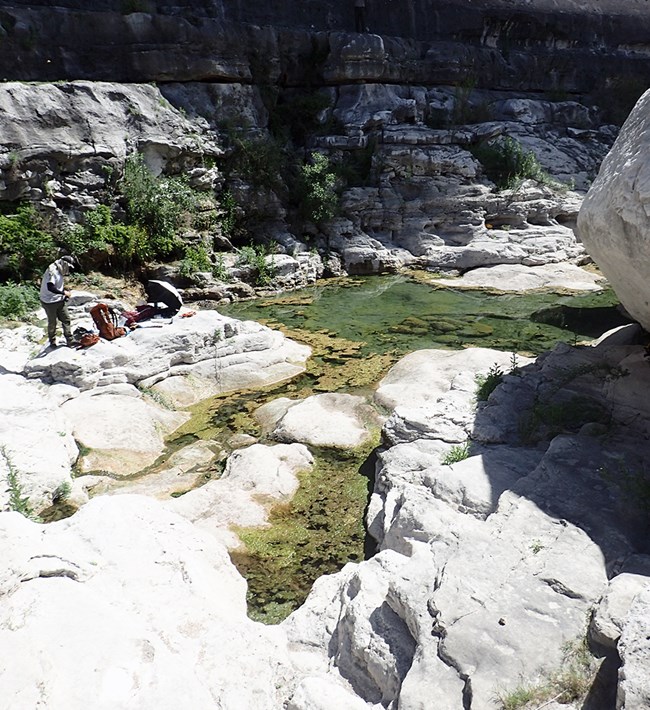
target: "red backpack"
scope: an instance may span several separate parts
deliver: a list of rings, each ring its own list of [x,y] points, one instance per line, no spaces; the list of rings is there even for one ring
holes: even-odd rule
[[[127,334],[125,329],[117,326],[117,318],[109,309],[107,305],[103,303],[99,303],[90,309],[90,313],[96,326],[98,329],[101,337],[107,340],[112,340]]]

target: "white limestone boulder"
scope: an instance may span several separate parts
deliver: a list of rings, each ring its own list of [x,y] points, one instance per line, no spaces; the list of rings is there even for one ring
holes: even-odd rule
[[[28,362],[24,371],[28,377],[41,379],[45,382],[70,384],[85,390],[117,383],[137,384],[147,389],[169,377],[180,376],[186,379],[168,388],[158,387],[162,392],[187,404],[219,392],[248,385],[253,386],[292,376],[301,371],[310,352],[308,346],[300,346],[277,332],[251,321],[244,322],[221,315],[215,311],[207,310],[198,312],[191,318],[174,317],[170,322],[149,321],[147,327],[138,328],[127,336],[111,341],[103,341],[82,351],[61,348]],[[194,377],[186,382],[189,375]]]
[[[451,279],[447,278],[432,279],[432,283],[455,288],[465,288],[488,289],[509,292],[523,292],[541,289],[555,291],[598,291],[603,289],[603,279],[596,274],[569,263],[558,263],[538,266],[526,266],[522,264],[506,265],[502,264],[488,267],[479,267],[465,273],[460,277]]]
[[[611,579],[607,589],[596,609],[590,624],[590,630],[592,638],[603,645],[615,648],[619,639],[628,614],[635,598],[646,586],[650,585],[650,557],[641,555],[632,555],[625,563],[620,573]]]
[[[340,448],[355,448],[369,441],[382,422],[375,409],[367,403],[364,397],[342,393],[324,393],[311,396],[303,400],[291,400],[283,398],[262,406],[255,413],[256,418],[269,430],[273,439],[286,442],[296,441],[315,446],[326,446]]]
[[[71,483],[71,468],[78,456],[78,450],[68,424],[61,410],[47,395],[47,388],[39,383],[29,381],[18,375],[6,374],[0,376],[0,510],[8,510],[11,487],[7,476],[13,475],[15,480],[13,487],[16,494],[29,499],[29,506],[36,512],[51,504],[54,491]]]
[[[121,385],[118,391],[103,388],[83,392],[79,396],[64,403],[61,407],[61,412],[68,422],[73,435],[83,448],[81,471],[101,470],[119,476],[132,474],[153,463],[164,450],[165,438],[189,418],[189,412],[173,411],[163,408],[131,385]]]
[[[509,371],[513,361],[513,354],[484,348],[468,348],[460,351],[446,350],[421,350],[408,354],[395,364],[378,385],[375,395],[375,402],[389,409],[393,409],[397,406],[415,408],[436,404],[440,398],[451,390],[467,392],[476,390],[476,376],[486,374],[493,367],[497,367],[504,371]],[[532,360],[516,355],[517,366],[522,366]]]
[[[84,484],[84,479],[94,479],[87,489],[94,494],[115,494],[124,493],[146,495],[162,500],[168,500],[173,496],[182,494],[201,485],[212,476],[216,468],[214,462],[219,456],[219,447],[212,442],[199,440],[191,443],[176,451],[160,465],[147,469],[143,475],[120,480],[114,477],[102,476],[84,476],[77,479],[80,484]]]
[[[645,92],[631,112],[611,150],[603,161],[598,175],[587,193],[578,216],[578,231],[580,239],[609,282],[626,309],[646,330],[650,330],[650,287],[647,276],[647,264],[650,259],[650,240],[648,236],[648,212],[650,208],[650,163],[649,159],[650,92]]]
[[[169,502],[168,507],[218,538],[232,550],[242,544],[232,529],[233,526],[247,527],[268,525],[268,510],[277,502],[290,499],[298,488],[298,472],[311,470],[313,458],[305,445],[295,443],[270,446],[256,444],[233,452],[229,458],[222,476]]]
[[[648,671],[650,664],[650,582],[637,595],[625,620],[618,648],[622,663],[619,673],[619,680],[617,700],[616,706],[618,710],[641,710],[650,706],[650,678]]]
[[[0,513],[0,538],[5,551],[0,578],[0,652],[4,660],[0,672],[3,699],[16,708],[46,707],[52,710],[83,710],[90,703],[98,710],[113,710],[118,707],[163,708],[246,708],[252,710],[278,710],[289,693],[293,673],[285,638],[278,629],[253,622],[246,617],[245,585],[220,543],[149,498],[134,495],[96,498],[71,518],[43,528],[14,513]]]

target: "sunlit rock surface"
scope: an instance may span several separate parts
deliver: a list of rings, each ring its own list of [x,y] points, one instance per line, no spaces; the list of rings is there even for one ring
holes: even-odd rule
[[[612,286],[620,300],[629,312],[646,330],[650,329],[650,296],[646,265],[650,256],[650,241],[648,237],[648,212],[650,208],[650,148],[648,140],[650,93],[646,92],[637,104],[624,125],[614,145],[602,164],[597,178],[591,187],[580,210],[578,221],[578,229],[581,240]]]

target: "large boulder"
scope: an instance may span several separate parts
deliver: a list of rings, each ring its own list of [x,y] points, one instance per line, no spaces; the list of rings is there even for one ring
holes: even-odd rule
[[[25,364],[24,373],[28,378],[37,378],[48,383],[56,382],[71,385],[81,390],[127,383],[147,389],[155,387],[173,403],[184,406],[217,393],[250,386],[259,386],[290,377],[301,372],[311,349],[285,338],[281,333],[251,321],[242,322],[210,310],[198,311],[192,318],[177,317],[168,322],[149,321],[148,325],[161,327],[141,327],[124,337],[109,342],[103,340],[93,347],[83,350],[60,349],[42,354]],[[170,380],[166,386],[160,385],[164,380]]]
[[[99,392],[86,392],[61,404],[61,411],[68,421],[74,438],[82,447],[84,454],[81,471],[100,470],[118,476],[127,476],[143,469],[154,462],[164,450],[166,436],[187,420],[191,414],[187,412],[172,411],[158,405],[133,386],[127,384],[104,388],[99,388]]]
[[[625,620],[622,636],[618,647],[622,660],[622,667],[619,674],[619,692],[617,698],[617,709],[622,710],[639,710],[650,706],[650,682],[647,669],[650,663],[650,583],[647,582],[643,590],[638,593]]]
[[[650,239],[648,235],[648,215],[650,211],[650,141],[648,137],[650,126],[650,92],[645,92],[625,123],[614,145],[602,164],[599,174],[587,194],[578,215],[578,229],[581,240],[612,286],[625,308],[645,329],[650,330],[650,289],[647,264],[650,260]]]
[[[303,444],[294,443],[271,446],[256,444],[234,452],[229,458],[222,476],[169,502],[169,507],[218,538],[230,549],[240,547],[241,543],[232,526],[267,526],[269,509],[279,502],[289,500],[298,488],[299,483],[297,474],[302,471],[310,471],[313,465],[313,457]]]
[[[381,420],[377,413],[366,401],[364,397],[341,393],[321,393],[302,400],[293,400],[286,398],[279,398],[259,408],[255,413],[256,418],[273,439],[288,442],[302,442],[309,445],[342,448],[352,448],[360,446],[371,440],[374,431],[379,428]]]

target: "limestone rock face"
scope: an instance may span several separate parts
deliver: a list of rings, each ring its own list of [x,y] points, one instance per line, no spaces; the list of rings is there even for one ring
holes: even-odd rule
[[[496,354],[423,351],[408,356],[395,366],[378,389],[377,398],[394,411],[384,427],[385,450],[379,452],[374,490],[367,512],[368,529],[381,551],[372,559],[317,582],[304,606],[282,623],[292,641],[318,657],[318,648],[329,650],[320,657],[324,667],[333,660],[366,702],[425,708],[434,696],[438,707],[454,710],[469,702],[473,708],[500,708],[500,698],[524,684],[541,685],[566,663],[565,650],[585,638],[590,611],[599,608],[600,628],[629,628],[628,647],[624,630],[618,646],[630,650],[621,672],[621,691],[633,707],[643,707],[647,683],[639,671],[647,650],[643,631],[647,614],[642,604],[644,584],[645,543],[642,511],[628,495],[621,478],[605,473],[626,460],[630,481],[636,479],[630,455],[642,465],[643,423],[629,430],[629,413],[616,398],[617,365],[641,349],[619,333],[591,348],[560,347],[545,357],[523,363],[469,416],[472,393],[469,382]],[[567,418],[560,436],[540,420],[526,418],[552,406],[562,406],[576,421]],[[460,403],[468,414],[464,426],[465,455],[447,462],[452,449],[448,432],[457,430]],[[611,408],[609,437],[600,440],[596,401]],[[417,408],[419,428],[393,426],[396,415]],[[630,372],[631,386],[642,387],[643,377]],[[603,704],[612,707],[611,687]],[[562,389],[552,384],[564,373]],[[503,445],[512,438],[519,446]]]
[[[650,241],[648,237],[648,211],[650,207],[650,162],[647,158],[650,149],[647,139],[649,121],[650,93],[646,92],[631,113],[613,147],[603,162],[597,178],[591,187],[579,212],[578,225],[580,239],[611,284],[620,300],[628,311],[646,330],[650,328],[650,300],[646,266],[650,257]]]
[[[97,710],[133,705],[141,707],[241,707],[274,710],[282,704],[277,692],[291,670],[286,645],[277,631],[246,619],[245,583],[231,563],[224,548],[182,518],[164,510],[157,502],[137,495],[95,499],[72,518],[42,528],[13,513],[0,514],[0,536],[5,554],[0,580],[0,643],[5,661],[0,672],[4,707],[23,708],[42,706],[55,710],[87,708],[90,697]]]
[[[619,692],[617,698],[617,709],[622,710],[630,710],[650,706],[650,681],[648,677],[647,669],[650,662],[650,584],[646,584],[635,598],[624,625],[622,637],[618,647],[622,658],[623,664],[619,678]]]
[[[85,78],[96,79],[117,78],[121,81],[247,81],[254,71],[270,75],[271,83],[283,72],[298,85],[313,65],[311,42],[323,43],[323,36],[346,34],[360,49],[347,53],[348,64],[334,63],[327,76],[333,84],[345,76],[375,81],[379,75],[410,85],[426,74],[443,84],[460,85],[469,67],[481,66],[483,79],[502,90],[529,88],[557,89],[560,75],[563,87],[578,94],[590,90],[600,77],[603,86],[613,76],[641,76],[647,65],[643,51],[648,19],[643,0],[630,0],[623,6],[614,0],[601,0],[596,14],[591,3],[581,0],[541,0],[514,13],[511,0],[417,0],[402,6],[387,0],[377,0],[368,8],[366,22],[370,32],[355,33],[354,12],[348,0],[308,1],[297,5],[289,0],[279,0],[273,6],[226,1],[175,0],[127,6],[117,0],[106,0],[88,6],[74,0],[34,5],[15,4],[4,9],[4,40],[0,55],[8,79],[24,80]],[[382,56],[368,52],[368,46],[379,45],[381,34],[391,45],[392,61],[382,62]],[[352,75],[353,58],[359,66]]]
[[[606,592],[599,604],[590,627],[592,637],[598,642],[604,645],[616,647],[627,616],[636,597],[650,582],[650,556],[634,555],[627,559],[620,572],[612,579]]]
[[[211,137],[199,134],[200,128],[171,106],[153,85],[118,85],[109,83],[80,81],[63,84],[43,84],[3,83],[0,88],[0,126],[3,144],[0,166],[3,170],[2,199],[42,202],[44,206],[62,203],[80,208],[95,207],[110,187],[111,177],[120,174],[127,154],[140,150],[155,175],[164,168],[172,172],[181,165],[186,166],[206,154],[217,155],[221,152]],[[212,176],[211,184],[217,180]]]
[[[20,375],[0,375],[0,480],[0,510],[9,510],[9,499],[12,488],[16,495],[29,498],[31,508],[37,510],[50,504],[53,492],[60,486],[71,483],[71,467],[77,458],[78,450],[67,422],[56,402],[48,396],[47,388],[37,382],[28,382]],[[10,471],[14,478],[13,486],[9,484]]]

